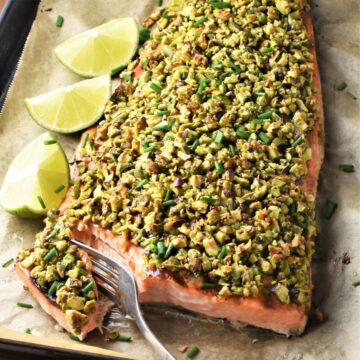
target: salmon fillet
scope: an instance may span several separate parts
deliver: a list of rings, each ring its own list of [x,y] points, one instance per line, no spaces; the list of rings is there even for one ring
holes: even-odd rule
[[[299,335],[304,331],[308,318],[312,288],[310,266],[302,276],[308,279],[307,291],[309,299],[303,303],[294,303],[290,301],[281,301],[272,294],[268,296],[261,293],[251,296],[220,296],[217,288],[202,288],[203,276],[195,276],[191,272],[181,271],[173,271],[163,268],[154,268],[150,266],[146,259],[149,254],[148,249],[134,242],[132,238],[105,228],[101,224],[82,219],[72,224],[71,229],[71,236],[76,239],[89,245],[114,259],[127,265],[135,276],[139,289],[140,302],[145,303],[157,303],[174,305],[206,316],[225,319],[259,327],[287,335]],[[318,107],[314,115],[315,120],[310,132],[306,133],[308,143],[312,154],[307,162],[307,170],[305,174],[297,179],[296,184],[308,195],[315,198],[319,174],[324,155],[324,121],[320,79],[316,56],[315,41],[310,12],[306,10],[303,14],[303,19],[312,56],[312,84],[317,90],[312,95]],[[62,312],[56,304],[50,304],[48,299],[33,283],[28,271],[17,264],[17,272],[44,309],[60,323],[67,330],[72,331],[67,325]],[[81,338],[85,337],[86,333],[92,330],[104,315],[105,307],[102,312],[96,311],[94,315],[81,330]],[[64,215],[76,200],[74,196],[74,189],[70,188],[59,213]],[[72,170],[72,177],[76,179],[79,175],[77,163],[83,155],[80,147],[77,152]],[[140,60],[133,67],[132,74],[136,79],[143,78],[144,72]],[[289,1],[275,1],[277,8],[283,14],[289,14]],[[230,17],[226,8],[215,10],[218,17],[225,21]],[[93,138],[99,135],[99,128],[94,128],[87,131]],[[156,57],[158,48],[150,50],[148,57],[152,62],[152,57]],[[96,168],[97,164],[88,158],[88,168]],[[123,92],[131,91],[122,84],[117,91]],[[251,21],[251,16],[257,12],[255,8],[246,15]],[[204,19],[198,18],[199,26]],[[230,1],[233,6],[238,1]],[[310,243],[312,239],[305,239]],[[268,277],[264,276],[264,283]]]

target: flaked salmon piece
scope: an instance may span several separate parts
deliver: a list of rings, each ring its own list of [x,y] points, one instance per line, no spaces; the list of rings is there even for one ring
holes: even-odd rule
[[[58,322],[60,326],[70,333],[73,333],[74,329],[67,320],[64,311],[43,291],[36,285],[30,275],[30,273],[26,268],[22,267],[20,263],[15,263],[15,269],[17,274],[28,290],[40,304],[41,308]],[[81,332],[75,336],[81,341],[86,338],[87,334],[95,329],[99,329],[101,332],[101,327],[105,316],[114,304],[102,294],[97,297],[96,308],[93,313],[89,314],[87,323],[81,327]]]
[[[150,271],[147,267],[144,260],[145,249],[120,236],[115,234],[110,230],[103,229],[98,224],[79,222],[72,230],[73,237],[93,247],[117,261],[121,261],[129,267],[135,276],[139,289],[140,301],[144,303],[158,303],[175,305],[206,316],[225,319],[255,326],[287,335],[299,335],[304,331],[308,317],[310,302],[303,305],[289,304],[283,304],[275,296],[241,297],[237,296],[223,297],[219,296],[215,290],[199,289],[199,283],[203,280],[186,274],[162,270]],[[315,44],[312,21],[309,12],[304,12],[304,21],[309,39],[313,46],[311,50],[313,57],[313,85],[319,90],[313,95],[317,103],[316,121],[312,130],[308,135],[308,139],[313,155],[308,163],[308,172],[299,182],[304,191],[316,197],[318,178],[324,155],[324,144],[323,133],[324,121],[320,79],[316,56]],[[33,283],[28,272],[17,264],[16,268],[20,277],[40,303],[44,310],[56,319],[66,330],[71,331],[64,320],[64,314],[57,305],[52,304],[43,292]],[[98,320],[103,317],[105,310],[99,303],[100,309],[82,330],[81,337],[99,324]],[[61,213],[65,211],[73,201],[72,189],[70,189],[60,209]],[[139,61],[133,71],[134,78],[139,78],[144,71]],[[73,176],[77,174],[76,164],[72,170]],[[90,129],[93,134],[97,129]],[[310,272],[304,276],[311,277]]]

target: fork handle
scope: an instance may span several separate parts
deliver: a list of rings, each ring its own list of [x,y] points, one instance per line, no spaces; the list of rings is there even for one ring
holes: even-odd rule
[[[135,316],[136,322],[141,332],[146,339],[155,349],[161,357],[161,359],[166,360],[176,360],[176,359],[165,347],[158,339],[151,330],[148,326],[143,317],[140,308],[137,308],[137,316]]]

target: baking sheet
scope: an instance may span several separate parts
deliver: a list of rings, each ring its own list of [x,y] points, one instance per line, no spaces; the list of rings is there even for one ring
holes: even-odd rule
[[[312,3],[319,50],[318,58],[322,79],[326,121],[326,160],[321,174],[318,203],[319,215],[326,198],[335,201],[340,205],[330,222],[319,216],[319,227],[318,254],[314,263],[314,301],[325,313],[327,320],[323,323],[310,325],[304,336],[290,339],[252,328],[234,329],[229,323],[204,321],[172,310],[146,308],[145,313],[151,327],[164,343],[181,359],[186,357],[175,350],[183,344],[200,346],[201,352],[197,359],[276,359],[281,360],[320,359],[357,359],[360,352],[360,313],[359,309],[360,289],[352,287],[351,282],[360,278],[360,220],[359,216],[360,200],[359,192],[360,162],[359,148],[360,142],[360,100],[355,101],[346,95],[347,89],[360,97],[359,73],[360,57],[360,5],[358,0],[347,0],[337,1],[319,0]],[[144,19],[155,5],[155,0],[44,0],[41,4],[12,86],[0,117],[0,184],[9,163],[24,146],[43,131],[29,117],[23,105],[23,99],[52,89],[79,81],[80,78],[66,70],[52,55],[52,49],[63,40],[79,32],[107,21],[114,17],[135,16],[139,20]],[[29,326],[35,336],[65,341],[68,348],[74,344],[66,334],[57,330],[54,321],[42,311],[30,294],[26,293],[11,267],[4,269],[0,267],[0,326],[23,332]],[[35,233],[43,227],[41,221],[17,219],[0,210],[0,263],[15,255],[22,246],[31,246]],[[134,325],[124,319],[120,322],[126,332],[134,337],[133,343],[122,343],[110,344],[103,341],[103,336],[96,332],[91,334],[86,343],[95,346],[141,355],[148,359],[157,359],[151,348],[137,331]],[[78,136],[59,137],[69,156],[73,152]],[[353,174],[346,174],[338,170],[338,163],[353,163],[358,171]],[[350,85],[344,92],[334,91],[334,84],[344,80]],[[59,13],[65,17],[63,28],[57,28],[53,23]],[[16,307],[17,300],[35,305],[33,309],[29,310]],[[346,264],[345,252],[350,258],[350,263]]]

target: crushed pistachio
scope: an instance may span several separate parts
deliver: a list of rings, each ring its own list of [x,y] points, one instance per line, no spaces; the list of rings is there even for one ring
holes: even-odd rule
[[[93,146],[82,147],[76,163],[78,175],[73,186],[74,200],[62,216],[50,216],[48,229],[38,239],[33,252],[23,251],[22,265],[34,270],[35,281],[46,290],[56,279],[60,284],[56,291],[56,300],[76,328],[86,320],[85,310],[94,293],[81,291],[92,280],[77,264],[80,255],[68,245],[68,232],[79,220],[96,223],[146,249],[146,264],[151,269],[164,269],[187,272],[201,278],[222,296],[273,296],[283,303],[303,304],[309,301],[309,270],[315,232],[313,197],[303,191],[297,181],[307,174],[307,161],[312,157],[307,135],[317,121],[312,76],[313,66],[310,45],[302,17],[305,6],[303,0],[229,1],[186,0],[181,11],[157,12],[144,26],[157,25],[139,52],[139,57],[131,62],[120,77],[121,81],[91,141]],[[47,263],[55,266],[55,271],[46,269],[43,258],[55,246],[58,254]],[[52,233],[56,225],[60,232],[46,242],[44,236]]]

